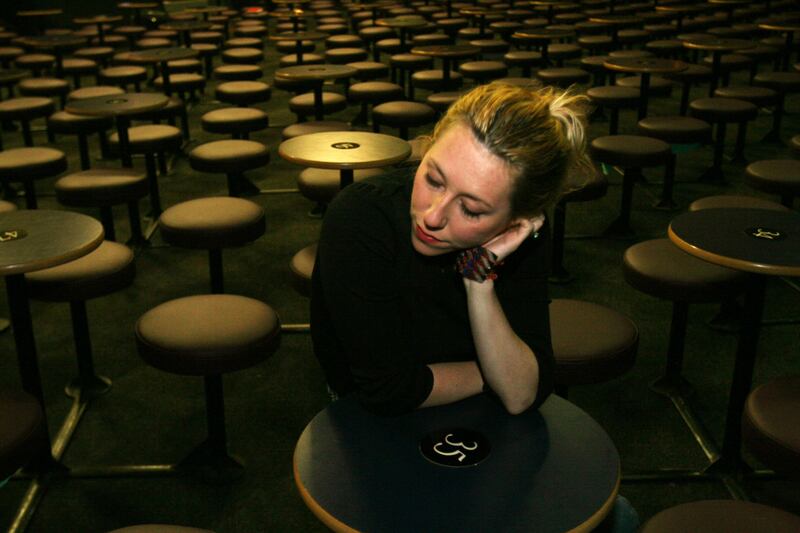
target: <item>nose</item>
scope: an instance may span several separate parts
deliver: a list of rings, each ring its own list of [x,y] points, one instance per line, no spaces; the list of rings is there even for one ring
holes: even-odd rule
[[[435,195],[432,199],[431,204],[425,212],[423,217],[423,221],[426,228],[432,230],[438,230],[444,228],[447,222],[445,211],[445,203],[442,195]]]

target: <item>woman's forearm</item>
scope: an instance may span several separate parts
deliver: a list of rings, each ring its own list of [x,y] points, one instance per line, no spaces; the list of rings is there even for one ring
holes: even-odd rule
[[[520,413],[532,405],[536,397],[539,383],[539,369],[537,360],[531,348],[520,339],[511,327],[500,304],[494,289],[494,282],[490,280],[480,283],[464,279],[469,315],[473,338],[484,379],[488,385],[499,397],[508,411],[514,414]]]
[[[433,374],[433,387],[429,395],[419,407],[428,407],[452,403],[477,394],[481,392],[484,384],[480,370],[474,361],[438,363],[428,365]]]

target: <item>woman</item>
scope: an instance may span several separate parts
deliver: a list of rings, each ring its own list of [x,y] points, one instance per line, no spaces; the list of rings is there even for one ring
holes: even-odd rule
[[[582,106],[586,98],[546,89],[534,90],[496,82],[475,88],[455,102],[434,129],[431,146],[416,170],[403,169],[352,185],[340,193],[326,212],[313,277],[311,324],[314,349],[335,395],[355,393],[366,408],[378,414],[397,415],[421,407],[450,403],[491,389],[511,414],[540,405],[552,390],[554,364],[550,339],[547,287],[550,242],[544,212],[558,199],[567,170],[586,162]]]

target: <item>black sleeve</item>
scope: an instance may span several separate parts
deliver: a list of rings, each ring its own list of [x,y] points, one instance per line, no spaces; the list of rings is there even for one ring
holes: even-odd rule
[[[355,393],[366,408],[378,414],[394,415],[412,411],[428,397],[433,386],[433,374],[416,354],[411,353],[403,334],[403,318],[400,312],[400,287],[397,260],[398,239],[389,201],[370,183],[356,183],[343,190],[331,204],[325,215],[314,273],[314,282],[317,288],[312,296],[312,332],[315,352],[329,376],[349,374]],[[344,365],[348,368],[331,368]]]
[[[507,319],[514,332],[524,341],[533,352],[537,360],[539,368],[539,381],[536,399],[532,407],[536,408],[544,402],[553,389],[555,364],[551,341],[549,314],[548,279],[550,268],[550,245],[549,229],[547,225],[541,228],[538,238],[528,240],[516,251],[507,258],[500,272],[500,278],[496,283],[497,295]]]

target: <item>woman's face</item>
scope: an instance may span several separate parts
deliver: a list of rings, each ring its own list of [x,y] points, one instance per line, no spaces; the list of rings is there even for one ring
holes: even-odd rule
[[[427,256],[434,256],[483,244],[506,229],[511,223],[510,197],[512,189],[512,170],[503,160],[488,151],[464,124],[457,123],[448,128],[425,155],[415,176],[411,200],[412,243],[416,251]]]

